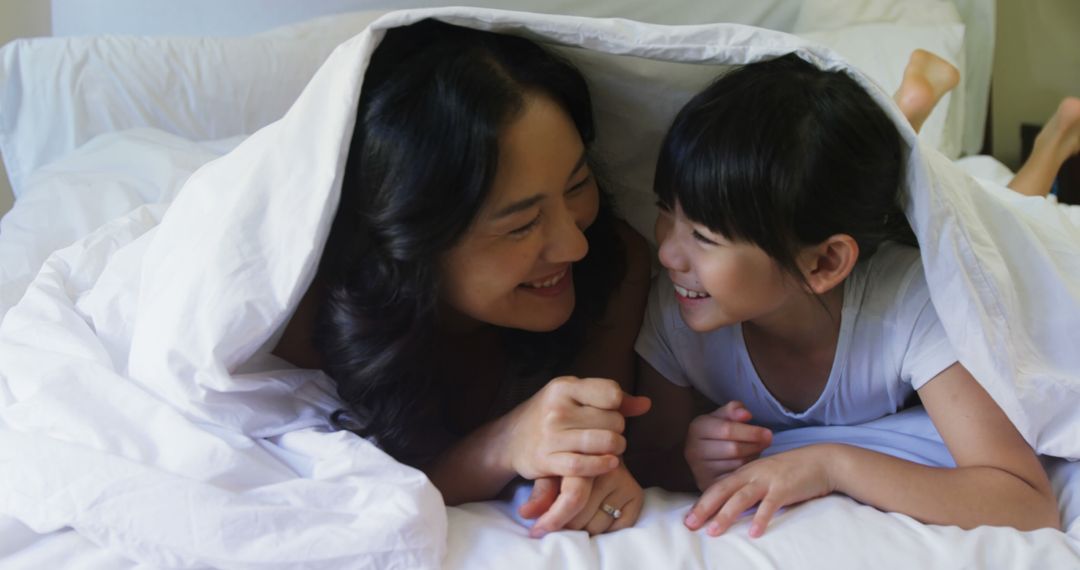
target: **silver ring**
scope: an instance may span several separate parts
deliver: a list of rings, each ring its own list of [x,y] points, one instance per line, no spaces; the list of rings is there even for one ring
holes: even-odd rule
[[[602,511],[610,516],[615,520],[619,519],[622,515],[621,510],[605,503],[600,506],[601,511]]]

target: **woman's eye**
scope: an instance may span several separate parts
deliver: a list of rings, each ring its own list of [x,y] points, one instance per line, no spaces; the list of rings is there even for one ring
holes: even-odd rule
[[[662,201],[658,199],[655,204],[659,211],[666,214],[671,214],[671,207]]]
[[[592,174],[587,174],[581,181],[575,184],[568,189],[565,193],[569,195],[570,194],[575,193],[585,188],[592,180]]]
[[[692,236],[698,241],[706,244],[713,245],[719,245],[717,242],[705,236],[696,230],[692,230]]]
[[[539,223],[540,219],[539,213],[532,221],[525,225],[510,231],[510,235],[517,236],[522,236],[526,234],[531,230]]]

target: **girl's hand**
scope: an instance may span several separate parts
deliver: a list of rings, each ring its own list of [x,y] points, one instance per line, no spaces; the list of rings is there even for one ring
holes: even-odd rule
[[[549,532],[562,529],[586,530],[591,536],[630,527],[637,521],[643,505],[644,491],[623,464],[613,471],[591,479],[583,478],[562,478],[558,496],[552,501],[556,485],[560,485],[558,478],[546,478],[535,481],[532,495],[519,511],[524,518],[539,518],[530,531],[531,536],[540,537]],[[545,513],[542,509],[547,504],[552,505]],[[613,513],[606,512],[604,506],[612,508]],[[563,503],[565,497],[571,498]]]
[[[737,469],[757,458],[772,443],[772,432],[766,428],[750,425],[751,414],[740,401],[732,401],[708,414],[699,416],[692,421],[688,429],[684,452],[685,457],[699,489],[703,491],[719,477]]]
[[[835,490],[828,468],[829,445],[815,445],[786,452],[752,462],[713,483],[699,499],[685,519],[685,525],[691,530],[698,530],[707,523],[706,532],[711,536],[718,536],[732,526],[740,514],[757,504],[758,508],[753,518],[749,535],[754,538],[761,536],[773,515],[782,507],[829,494]]]
[[[509,413],[503,442],[499,447],[499,464],[528,479],[536,479],[549,476],[592,477],[606,473],[616,468],[626,447],[626,441],[622,434],[625,428],[625,418],[644,414],[650,406],[649,399],[626,394],[614,380],[590,378],[560,377],[551,381],[535,395]]]

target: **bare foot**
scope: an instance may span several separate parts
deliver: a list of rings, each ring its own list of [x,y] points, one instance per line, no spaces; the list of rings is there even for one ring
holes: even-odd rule
[[[1063,163],[1072,156],[1080,153],[1080,97],[1065,97],[1054,114],[1043,127],[1037,136],[1030,156],[1010,183],[1009,187],[1021,193],[1029,195],[1047,195],[1052,187],[1055,178]]]
[[[1062,101],[1055,113],[1041,130],[1035,141],[1035,149],[1041,146],[1048,147],[1054,158],[1063,162],[1073,155],[1080,153],[1080,98],[1074,97],[1066,97]]]
[[[917,48],[912,53],[905,69],[902,81],[893,98],[909,121],[917,133],[940,99],[957,85],[960,79],[960,74],[956,67],[933,53]]]

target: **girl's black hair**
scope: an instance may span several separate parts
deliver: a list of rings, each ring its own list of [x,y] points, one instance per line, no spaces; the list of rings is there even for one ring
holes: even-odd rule
[[[776,59],[744,65],[720,77],[695,97],[679,112],[662,145],[653,185],[662,205],[673,206],[677,200],[688,217],[731,240],[756,244],[785,270],[803,279],[794,259],[801,247],[820,243],[834,234],[852,235],[859,247],[860,259],[870,257],[885,240],[918,245],[900,205],[903,161],[901,138],[893,122],[862,86],[842,71],[825,71],[791,53]]]
[[[421,435],[440,426],[442,418],[432,359],[437,319],[441,258],[462,236],[488,196],[497,168],[500,132],[524,111],[527,93],[546,94],[568,113],[587,148],[595,133],[588,87],[577,69],[527,39],[458,27],[427,19],[411,26],[389,30],[371,57],[362,88],[355,127],[345,169],[341,200],[318,271],[329,292],[316,318],[315,343],[346,407],[331,418],[336,426],[371,438],[395,458],[415,465],[431,459]],[[591,249],[585,258],[574,265],[576,306],[568,322],[550,334],[505,330],[505,344],[512,359],[521,364],[520,374],[545,373],[567,365],[583,342],[585,325],[603,314],[609,294],[622,273],[609,199],[601,192],[601,212],[585,233]]]

